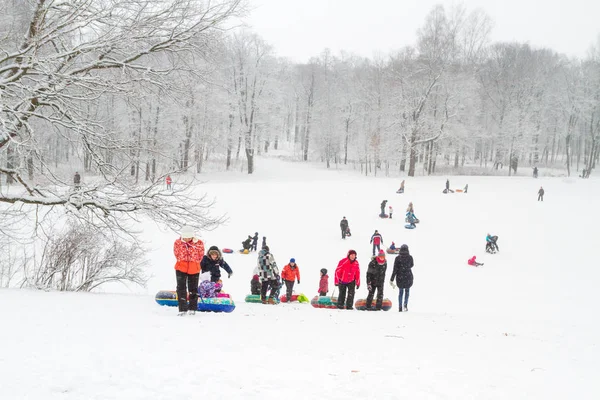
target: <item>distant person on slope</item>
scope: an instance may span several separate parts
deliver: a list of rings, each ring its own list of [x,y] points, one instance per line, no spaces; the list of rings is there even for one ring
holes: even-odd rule
[[[372,310],[372,302],[376,290],[377,292],[375,310],[379,312],[382,308],[383,296],[383,288],[385,280],[385,276],[387,267],[387,262],[384,250],[380,250],[377,257],[373,257],[368,266],[366,277],[368,288],[368,295],[366,301],[366,310]]]
[[[372,252],[373,254],[371,255],[375,256],[376,252],[376,248],[378,252],[379,252],[381,248],[379,247],[383,244],[383,240],[381,234],[379,234],[378,230],[375,230],[375,231],[371,238],[370,242],[373,246]]]
[[[284,266],[281,275],[286,287],[286,293],[287,301],[291,303],[292,292],[293,294],[293,289],[295,281],[300,285],[300,274],[298,266],[295,261],[295,258],[291,258],[288,264]]]
[[[319,296],[327,296],[328,291],[328,280],[327,269],[324,268],[320,270],[319,292]]]
[[[186,315],[189,309],[189,314],[195,314],[197,309],[198,295],[198,288],[200,268],[200,263],[204,255],[204,243],[200,240],[196,238],[193,228],[188,226],[183,226],[181,233],[181,237],[175,241],[173,250],[177,261],[175,265],[176,275],[178,304],[180,316]],[[189,290],[189,307],[187,300]]]
[[[479,267],[477,266],[482,266],[485,264],[483,263],[478,263],[476,260],[476,256],[474,255],[473,257],[468,260],[468,265]]]
[[[257,251],[258,236],[258,232],[255,232],[255,234],[252,238],[251,251]]]
[[[254,274],[252,279],[251,282],[251,294],[254,295],[260,295],[261,293],[261,288],[262,286],[258,274]]]
[[[380,215],[381,216],[383,217],[385,214],[385,209],[387,202],[387,200],[383,200],[381,204],[380,205],[381,212]]]
[[[356,251],[352,250],[349,250],[346,258],[340,260],[335,272],[335,286],[339,286],[339,291],[337,307],[339,309],[353,310],[353,305],[355,292],[360,286],[360,269]],[[346,293],[348,294],[346,299]]]
[[[347,220],[345,216],[344,216],[342,220],[340,222],[340,226],[342,237],[342,239],[345,239],[349,230],[349,225]]]
[[[403,244],[400,248],[400,254],[395,258],[393,271],[390,280],[390,285],[394,288],[399,288],[399,312],[406,312],[410,291],[413,284],[413,276],[412,269],[414,265],[413,257],[411,256],[407,245]],[[396,280],[394,283],[394,277]]]
[[[498,236],[492,236],[489,232],[486,236],[486,252],[493,254],[499,251],[499,248],[497,244]]]
[[[249,252],[252,246],[251,244],[252,242],[252,238],[249,234],[246,240],[242,242],[243,248],[243,250],[248,250]]]
[[[397,191],[396,193],[400,194],[404,193],[405,187],[405,180],[402,180],[400,187]]]
[[[389,213],[389,218],[392,219],[393,210],[392,206],[390,206],[388,207]]]
[[[543,203],[543,197],[545,192],[544,191],[543,187],[540,187],[539,191],[538,192],[538,201],[542,201]]]
[[[262,243],[261,248],[265,248],[263,247],[267,246],[266,237],[267,236],[263,236],[262,239]]]

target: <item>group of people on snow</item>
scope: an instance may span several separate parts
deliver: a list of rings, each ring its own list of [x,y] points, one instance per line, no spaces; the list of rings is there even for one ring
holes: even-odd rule
[[[254,236],[248,235],[247,239],[242,242],[243,250],[247,250],[248,252],[253,251],[257,251],[258,241],[259,236],[258,232],[255,232]],[[262,241],[262,247],[266,246],[266,236],[263,236]]]
[[[336,305],[338,309],[353,310],[355,291],[360,288],[360,266],[355,250],[349,250],[346,257],[339,262],[335,272],[335,285],[339,291]],[[399,289],[399,312],[407,311],[408,301],[410,290],[413,284],[413,275],[412,270],[414,262],[407,245],[403,244],[400,248],[399,254],[395,257],[393,270],[390,279],[390,286]],[[366,280],[368,292],[366,303],[366,310],[381,310],[384,296],[384,285],[386,278],[387,264],[386,253],[380,249],[377,255],[372,257],[367,269]],[[373,308],[373,299],[376,303]],[[320,290],[320,296],[324,294]]]

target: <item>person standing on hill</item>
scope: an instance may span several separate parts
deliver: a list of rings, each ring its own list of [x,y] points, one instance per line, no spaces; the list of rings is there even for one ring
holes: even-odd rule
[[[378,252],[379,250],[380,252],[380,247],[383,243],[383,240],[381,235],[376,229],[373,235],[372,235],[370,243],[373,245],[372,254],[374,257],[376,253],[376,248]]]
[[[389,213],[389,218],[392,219],[393,210],[392,206],[390,206],[388,207]]]
[[[261,249],[262,248],[263,248],[267,246],[266,240],[266,236],[263,236],[262,241]]]
[[[79,173],[77,171],[74,176],[74,186],[75,190],[79,190],[81,187],[81,177]]]
[[[347,220],[345,216],[344,216],[342,220],[340,221],[340,225],[342,237],[342,239],[344,239],[346,238],[349,227],[349,225]]]
[[[282,271],[281,276],[285,284],[286,288],[286,293],[287,301],[291,303],[292,294],[295,281],[300,285],[300,274],[299,269],[295,261],[295,258],[291,258],[289,264],[285,265]]]
[[[340,309],[353,310],[353,305],[355,292],[360,286],[360,269],[356,251],[352,250],[349,250],[346,258],[343,259],[339,262],[335,272],[335,286],[339,286],[339,292],[337,304],[337,308]]]
[[[259,276],[261,283],[261,302],[264,304],[277,304],[277,299],[274,297],[278,295],[279,288],[279,271],[273,256],[270,252],[269,246],[264,246],[258,254],[258,264]],[[270,287],[269,298],[267,299],[266,294]]]
[[[407,308],[410,290],[413,284],[413,276],[412,269],[414,265],[413,257],[411,256],[407,245],[403,244],[400,248],[399,255],[395,258],[394,267],[390,281],[391,286],[399,289],[399,312],[408,311]]]
[[[381,204],[380,205],[381,212],[380,215],[381,216],[383,217],[385,214],[385,209],[387,202],[387,200],[383,200]]]
[[[255,234],[252,238],[251,251],[255,251],[257,250],[258,236],[258,232],[255,232]]]
[[[376,290],[377,292],[375,310],[378,311],[382,309],[383,295],[383,288],[385,280],[385,276],[387,267],[387,262],[384,250],[380,250],[378,256],[373,258],[369,264],[366,276],[368,288],[368,295],[366,301],[366,310],[372,310],[372,302]]]
[[[320,276],[321,276],[319,284],[319,296],[327,296],[328,291],[328,280],[327,269],[324,268],[320,270]]]
[[[540,188],[538,192],[538,201],[542,201],[543,203],[544,192],[545,194],[543,187],[540,187]]]
[[[167,175],[165,179],[167,190],[171,190],[172,188],[172,177],[171,179],[170,175]]]
[[[189,314],[193,315],[197,309],[198,297],[198,288],[200,268],[200,263],[204,255],[204,243],[195,237],[193,228],[188,226],[183,226],[181,233],[181,237],[174,242],[174,254],[177,261],[175,265],[177,286],[176,286],[179,310],[179,316],[187,315],[189,309]],[[189,307],[187,300],[189,290]]]

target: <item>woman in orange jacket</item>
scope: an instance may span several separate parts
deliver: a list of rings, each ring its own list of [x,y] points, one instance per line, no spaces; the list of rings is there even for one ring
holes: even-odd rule
[[[194,236],[194,231],[192,227],[184,226],[181,233],[181,237],[174,242],[174,254],[177,261],[175,265],[176,275],[178,304],[180,316],[186,315],[189,308],[189,314],[194,314],[197,308],[198,298],[198,289],[200,266],[200,262],[204,255],[204,243]],[[189,306],[188,308],[187,296],[189,290]]]
[[[295,279],[300,285],[300,276],[299,269],[295,261],[295,258],[291,258],[289,263],[283,269],[281,276],[285,283],[286,287],[286,293],[287,301],[291,302],[292,293]]]

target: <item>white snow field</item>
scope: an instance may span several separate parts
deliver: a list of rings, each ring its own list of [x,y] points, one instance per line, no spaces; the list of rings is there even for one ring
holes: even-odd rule
[[[201,235],[206,244],[239,249],[247,234],[264,235],[281,269],[294,256],[301,270],[301,283],[296,289],[311,298],[317,293],[320,268],[328,268],[333,290],[333,270],[349,249],[357,250],[363,282],[355,298],[366,297],[365,273],[371,253],[369,238],[376,228],[382,233],[385,243],[408,244],[415,263],[408,313],[397,312],[397,292],[386,283],[385,294],[395,305],[388,313],[316,309],[307,304],[244,304],[257,255],[224,255],[235,272],[223,288],[236,300],[237,309],[231,314],[200,313],[194,316],[176,317],[177,309],[157,306],[153,295],[160,289],[175,289],[173,245],[176,235],[148,222],[143,235],[153,248],[149,256],[152,279],[142,292],[110,287],[102,293],[53,293],[25,290],[0,290],[0,399],[145,399],[346,399],[600,399],[600,351],[598,234],[600,183],[598,179],[507,177],[449,177],[453,189],[469,184],[469,194],[442,194],[446,176],[407,178],[405,195],[395,194],[401,179],[364,177],[353,171],[326,170],[320,166],[286,162],[274,159],[258,159],[256,174],[249,176],[238,172],[205,174],[206,183],[197,188],[217,198],[216,213],[227,212],[228,224]],[[412,231],[404,229],[403,213],[410,200],[421,223]],[[490,256],[484,252],[486,233],[498,234],[500,253]],[[378,219],[379,203],[386,198],[396,211],[392,220]],[[354,236],[341,240],[339,220],[346,215]],[[466,260],[475,254],[484,267],[468,267]],[[545,202],[536,201],[540,184],[546,191]],[[388,281],[394,260],[388,256]]]

